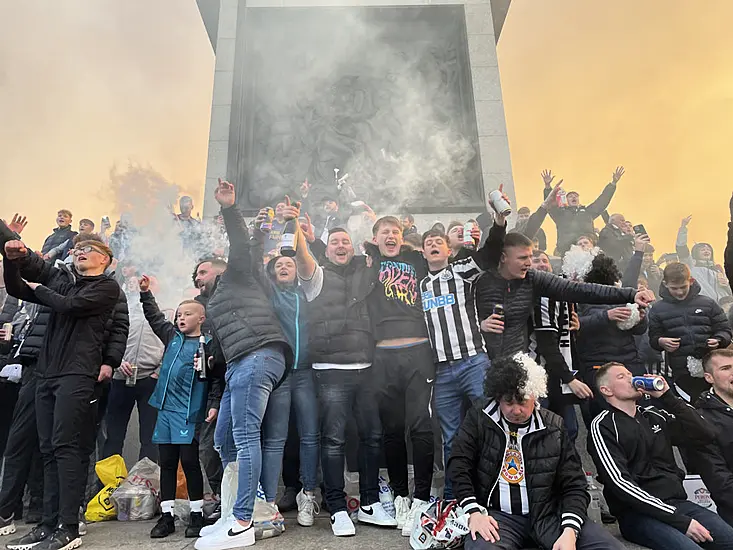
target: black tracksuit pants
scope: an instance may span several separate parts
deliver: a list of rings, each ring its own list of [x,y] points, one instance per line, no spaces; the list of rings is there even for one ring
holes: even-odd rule
[[[380,414],[383,431],[383,445],[391,486],[397,496],[409,497],[408,484],[408,457],[405,433],[407,427],[412,445],[415,485],[414,498],[429,502],[434,464],[434,440],[431,405],[436,369],[430,342],[415,345],[396,348],[376,348],[372,367],[374,379],[379,381],[378,385]]]
[[[35,399],[37,380],[30,367],[24,367],[23,381],[13,415],[4,456],[5,462],[0,499],[0,517],[7,518],[13,514],[17,520],[22,512],[22,502],[25,488],[28,483],[31,499],[31,509],[43,498],[43,467],[39,450],[36,416]]]
[[[44,499],[43,522],[50,530],[61,523],[73,533],[77,533],[79,508],[81,503],[80,487],[85,487],[87,472],[84,468],[86,447],[85,442],[93,428],[88,424],[96,422],[92,412],[96,378],[83,375],[64,375],[56,377],[38,379],[36,394],[36,410],[40,451],[43,458],[44,468]]]

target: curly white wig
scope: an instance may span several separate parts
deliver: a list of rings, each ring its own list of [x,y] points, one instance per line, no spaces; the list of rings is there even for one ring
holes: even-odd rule
[[[539,399],[547,396],[547,374],[544,368],[538,364],[526,353],[520,352],[511,357],[523,367],[527,374],[527,382],[523,389],[523,397],[526,399],[533,397]]]

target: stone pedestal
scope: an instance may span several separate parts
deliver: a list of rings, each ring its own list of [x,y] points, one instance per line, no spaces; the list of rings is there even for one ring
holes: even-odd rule
[[[355,97],[367,76],[346,74],[324,82],[323,94],[343,94],[344,79],[361,82],[346,98],[332,98],[326,107],[305,99],[298,114],[313,112],[317,121],[300,121],[309,135],[291,137],[307,142],[321,117],[334,125],[336,130],[315,135],[317,144],[304,143],[300,149],[287,141],[290,130],[258,105],[262,102],[261,80],[255,71],[267,54],[256,37],[263,25],[269,25],[268,37],[276,35],[272,28],[282,9],[283,21],[303,19],[306,29],[308,17],[334,17],[334,9],[355,8],[344,12],[344,17],[372,21],[381,18],[386,34],[392,33],[409,51],[421,31],[416,25],[424,25],[426,42],[443,40],[440,29],[458,22],[446,48],[452,57],[447,60],[443,52],[431,52],[429,59],[440,57],[439,66],[427,69],[426,74],[448,74],[457,99],[446,99],[444,112],[430,112],[428,116],[440,121],[440,132],[449,126],[460,130],[473,155],[455,179],[466,187],[455,200],[446,200],[444,187],[450,184],[450,179],[441,187],[417,187],[410,192],[422,196],[406,208],[431,219],[466,218],[463,213],[478,212],[478,202],[499,185],[514,199],[514,188],[497,59],[496,44],[510,0],[432,1],[428,0],[372,0],[199,0],[199,6],[216,54],[204,211],[205,216],[214,215],[219,208],[212,196],[219,177],[225,176],[238,185],[240,194],[248,195],[252,203],[244,206],[251,209],[268,194],[295,189],[304,175],[317,180],[320,186],[333,186],[325,193],[332,194],[336,184],[328,176],[334,167],[363,174],[380,170],[360,163],[382,163],[384,157],[404,163],[399,146],[392,152],[387,144],[381,160],[374,149],[386,140],[383,125],[389,122],[367,112],[362,119],[341,124],[343,118],[333,107],[343,100],[345,114],[355,102],[366,112],[365,102],[377,103],[378,90]],[[358,193],[370,193],[371,202],[384,198],[384,180],[366,182],[358,173],[352,181]],[[397,213],[404,207],[390,196],[388,204],[378,204],[380,213]],[[301,150],[309,147],[318,152],[313,162],[304,163],[298,160],[309,156]],[[309,43],[298,43],[298,36],[291,36],[293,50],[308,50]],[[369,147],[363,147],[364,135],[379,135]],[[333,49],[347,49],[349,40],[333,43]],[[274,89],[265,102],[274,101],[278,90]],[[389,173],[385,178],[393,182],[400,178]],[[410,131],[396,130],[403,139]],[[442,19],[447,23],[442,26],[432,24]],[[404,33],[394,33],[401,23]],[[404,23],[395,22],[398,17],[405,17]],[[436,44],[425,44],[425,52]],[[456,105],[460,115],[450,111]],[[277,162],[263,161],[263,155]],[[374,112],[385,112],[380,106]],[[421,167],[416,165],[409,175]]]

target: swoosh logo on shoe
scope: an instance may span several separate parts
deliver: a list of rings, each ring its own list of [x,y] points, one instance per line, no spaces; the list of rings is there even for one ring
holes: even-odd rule
[[[242,531],[237,532],[233,532],[233,529],[230,528],[228,532],[228,536],[233,537],[239,536],[240,535],[251,529],[252,525],[249,525],[251,526],[247,528]]]
[[[433,379],[428,379],[425,381],[429,384],[433,382],[435,380]]]
[[[372,515],[374,514],[374,510],[371,508],[367,510],[366,508],[362,507],[361,506],[361,511],[366,514],[371,516]]]

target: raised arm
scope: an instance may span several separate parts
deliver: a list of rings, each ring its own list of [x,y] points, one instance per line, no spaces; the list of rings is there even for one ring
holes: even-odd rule
[[[503,247],[504,239],[506,235],[506,222],[505,218],[501,216],[497,216],[495,222],[489,231],[489,236],[481,247],[470,255],[481,270],[485,271],[489,269],[497,267],[501,258]]]
[[[731,220],[728,225],[728,231],[727,242],[724,254],[724,270],[729,282],[733,285],[733,197],[732,195],[729,205]]]
[[[162,312],[161,312],[153,295],[149,290],[149,285],[143,290],[143,282],[146,278],[145,276],[140,280],[141,285],[140,300],[142,304],[145,317],[151,328],[156,335],[166,347],[174,337],[176,333],[175,325],[167,320]]]
[[[230,183],[219,178],[218,186],[215,192],[215,198],[221,207],[221,213],[230,243],[230,251],[227,272],[221,277],[252,276],[252,261],[250,249],[250,238],[246,222],[242,214],[236,207],[236,199],[234,186]]]
[[[560,180],[547,194],[547,187],[545,190],[545,200],[534,213],[530,216],[524,229],[523,234],[530,239],[534,240],[541,228],[549,211],[556,203],[556,196],[564,180]]]
[[[692,216],[688,216],[682,220],[677,236],[676,243],[676,251],[680,261],[689,265],[692,267],[692,260],[689,247],[688,249],[688,225],[690,222]]]
[[[713,425],[702,417],[700,413],[690,405],[667,389],[658,399],[661,408],[651,407],[658,415],[664,416],[668,427],[672,445],[683,447],[688,446],[707,445],[715,441],[716,431]]]
[[[597,199],[587,206],[586,210],[592,215],[594,219],[600,216],[608,207],[616,191],[618,182],[625,172],[623,166],[619,166],[613,173],[612,180],[604,189]]]

